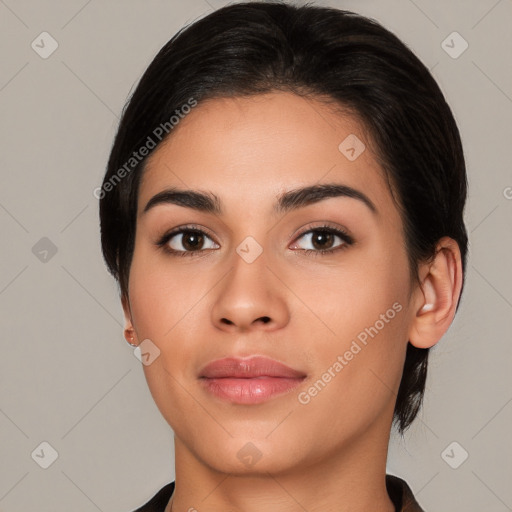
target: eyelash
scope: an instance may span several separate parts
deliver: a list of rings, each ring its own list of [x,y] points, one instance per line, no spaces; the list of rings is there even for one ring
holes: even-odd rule
[[[310,233],[321,232],[336,235],[344,242],[333,249],[322,250],[301,249],[306,255],[321,256],[330,255],[346,248],[354,243],[353,238],[344,231],[339,228],[335,228],[327,225],[323,225],[311,228],[301,233],[296,239],[297,240]],[[205,250],[189,251],[179,251],[169,248],[168,243],[175,235],[187,233],[195,233],[205,235],[212,240],[212,237],[206,232],[194,226],[183,226],[163,235],[155,244],[171,256],[188,257],[193,257]]]

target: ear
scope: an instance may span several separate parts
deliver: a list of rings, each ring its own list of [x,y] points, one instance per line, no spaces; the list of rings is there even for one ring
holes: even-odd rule
[[[449,237],[444,237],[438,242],[433,260],[420,265],[418,271],[420,283],[415,292],[416,296],[414,300],[415,316],[411,325],[409,335],[409,340],[412,345],[418,348],[430,348],[438,342],[448,329],[454,318],[461,292],[463,279],[461,255],[457,242]]]
[[[129,299],[126,295],[121,295],[121,301],[124,313],[125,321],[124,337],[129,344],[133,346],[137,346],[138,344],[137,336],[132,322],[132,317]]]

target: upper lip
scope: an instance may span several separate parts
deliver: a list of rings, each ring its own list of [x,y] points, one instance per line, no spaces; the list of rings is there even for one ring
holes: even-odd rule
[[[271,377],[294,378],[302,378],[307,375],[268,357],[260,356],[253,356],[246,358],[231,357],[215,360],[207,364],[201,371],[199,375],[200,378],[253,378],[265,376]]]

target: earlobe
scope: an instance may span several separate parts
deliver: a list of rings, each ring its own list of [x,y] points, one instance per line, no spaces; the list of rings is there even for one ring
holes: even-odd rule
[[[124,336],[127,342],[133,347],[137,347],[138,343],[134,342],[136,341],[136,336],[133,329],[125,329],[124,332]]]
[[[420,266],[419,273],[421,277],[416,296],[416,312],[411,325],[409,335],[409,342],[417,348],[430,348],[438,342],[448,329],[455,315],[462,287],[462,265],[460,251],[457,243],[452,238],[444,237],[438,243],[435,256],[431,261]]]
[[[125,320],[124,336],[127,342],[133,347],[138,346],[138,342],[134,327],[133,328],[131,310],[128,298],[124,294],[121,299]]]

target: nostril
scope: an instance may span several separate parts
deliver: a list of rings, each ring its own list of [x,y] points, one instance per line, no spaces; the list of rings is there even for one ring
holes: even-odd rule
[[[261,317],[255,320],[255,322],[260,321],[264,323],[265,324],[269,323],[271,320],[271,318],[267,316],[263,316],[265,317]],[[235,325],[235,323],[226,318],[222,318],[221,321],[223,323],[229,325]]]

